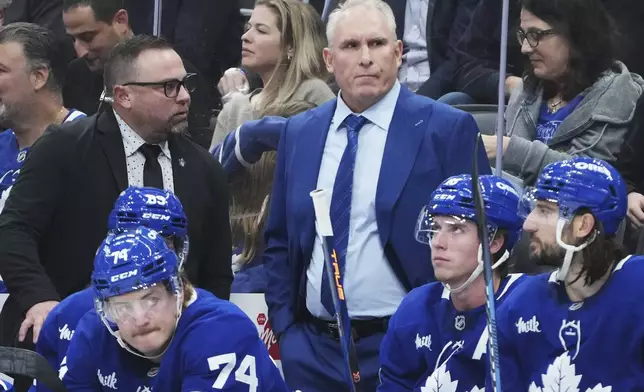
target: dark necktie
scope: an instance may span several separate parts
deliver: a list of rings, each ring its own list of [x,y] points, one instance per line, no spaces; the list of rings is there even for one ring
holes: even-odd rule
[[[347,131],[347,145],[341,159],[335,178],[330,207],[330,216],[334,235],[332,244],[338,255],[338,264],[340,272],[340,285],[343,282],[350,229],[350,216],[355,162],[358,145],[358,133],[367,121],[364,117],[351,114],[342,122]],[[321,301],[326,310],[333,316],[335,313],[328,278],[325,270],[323,268],[321,291]]]
[[[161,167],[158,161],[158,157],[161,152],[161,149],[158,145],[144,144],[139,149],[146,159],[144,166],[143,177],[143,184],[147,187],[153,187],[161,189],[164,189],[162,172]]]

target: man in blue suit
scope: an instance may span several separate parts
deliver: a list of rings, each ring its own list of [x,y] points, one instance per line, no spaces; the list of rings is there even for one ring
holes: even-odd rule
[[[427,262],[427,248],[414,240],[413,228],[424,203],[424,196],[450,176],[470,172],[475,154],[483,175],[491,172],[483,147],[474,152],[478,129],[471,115],[409,92],[397,80],[397,71],[401,63],[402,43],[396,39],[396,26],[391,8],[380,0],[349,0],[330,15],[327,33],[330,46],[323,51],[327,67],[335,76],[341,91],[337,99],[286,120],[281,135],[266,235],[265,266],[268,276],[267,300],[271,325],[280,339],[282,366],[289,388],[307,391],[348,391],[340,344],[335,327],[328,282],[323,274],[324,251],[316,229],[313,205],[309,193],[318,188],[328,189],[331,194],[331,220],[335,235],[334,242],[343,276],[348,309],[365,391],[376,391],[379,347],[389,320],[408,291],[434,279],[431,264]]]

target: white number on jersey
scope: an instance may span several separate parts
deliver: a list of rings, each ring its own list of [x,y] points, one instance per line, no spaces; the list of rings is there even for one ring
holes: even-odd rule
[[[221,365],[225,365],[217,377],[212,387],[216,389],[223,389],[229,377],[237,363],[237,357],[235,353],[228,353],[208,358],[209,369],[212,371],[219,370]],[[251,355],[246,355],[235,372],[235,381],[249,385],[249,392],[256,392],[259,383],[256,374],[256,364],[255,357]]]
[[[59,372],[59,378],[62,380],[68,370],[68,368],[66,364],[66,356],[65,356],[62,361],[60,365]]]

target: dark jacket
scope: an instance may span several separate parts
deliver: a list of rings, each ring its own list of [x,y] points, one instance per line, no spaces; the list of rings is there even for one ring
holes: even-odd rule
[[[239,0],[163,0],[161,34],[171,42],[186,64],[186,69],[194,69],[200,79],[197,89],[191,94],[192,98],[190,118],[192,140],[207,148],[212,137],[212,128],[210,124],[214,109],[221,109],[220,96],[215,86],[226,69],[238,65],[241,58],[241,37],[244,23],[240,11]],[[154,0],[125,0],[125,5],[130,17],[130,24],[135,34],[153,34],[153,20]]]
[[[472,14],[470,25],[465,32],[462,40],[457,46],[455,72],[453,78],[453,90],[464,92],[473,98],[479,103],[496,104],[498,95],[501,29],[502,0],[482,0]],[[523,59],[518,42],[514,33],[519,24],[520,6],[520,0],[510,0],[509,17],[509,26],[506,75],[522,76],[523,72]]]
[[[0,273],[11,294],[0,318],[10,308],[22,315],[35,304],[49,300],[59,300],[88,286],[97,247],[106,235],[108,216],[117,197],[128,185],[126,161],[121,134],[112,110],[100,114],[60,126],[51,126],[33,147],[0,217]],[[186,264],[186,272],[192,283],[228,300],[232,279],[227,179],[221,167],[206,151],[183,136],[174,136],[169,139],[172,162],[175,193],[182,202],[189,221],[190,252]]]

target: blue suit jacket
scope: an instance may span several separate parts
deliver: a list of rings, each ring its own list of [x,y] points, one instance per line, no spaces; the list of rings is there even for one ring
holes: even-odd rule
[[[434,279],[428,246],[418,243],[414,237],[414,229],[419,213],[439,184],[450,176],[471,172],[478,129],[474,120],[469,114],[412,93],[402,87],[387,136],[376,196],[376,215],[379,232],[386,256],[397,276],[407,290],[420,286]],[[268,281],[266,296],[272,326],[277,334],[281,334],[302,315],[305,308],[306,270],[310,261],[316,232],[313,206],[309,193],[316,188],[319,170],[329,127],[336,107],[335,99],[316,108],[293,117],[286,122],[281,135],[266,234],[267,247],[263,255]],[[478,154],[480,174],[492,173],[482,143]]]

